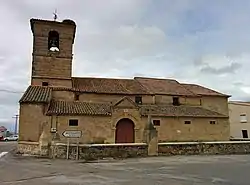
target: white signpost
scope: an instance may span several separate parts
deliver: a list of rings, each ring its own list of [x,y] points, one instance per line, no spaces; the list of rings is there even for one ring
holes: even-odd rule
[[[82,136],[82,132],[77,130],[67,130],[63,132],[62,135],[67,138],[80,138]]]
[[[69,147],[70,143],[69,142],[70,138],[77,138],[77,150],[76,159],[78,159],[79,143],[79,139],[82,135],[82,132],[77,130],[65,130],[62,134],[63,136],[67,138],[67,160],[69,157]]]

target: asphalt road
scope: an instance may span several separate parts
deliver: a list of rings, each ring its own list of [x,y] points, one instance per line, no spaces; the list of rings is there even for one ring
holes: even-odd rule
[[[185,156],[163,157],[158,157],[138,159],[131,159],[116,161],[104,161],[97,163],[84,163],[80,161],[55,160],[31,158],[27,157],[21,157],[15,156],[10,153],[2,158],[0,161],[0,184],[3,185],[11,184],[24,185],[78,185],[159,185],[243,185],[249,185],[250,155],[226,156]]]
[[[14,149],[15,149],[16,145],[17,147],[17,142],[11,141],[6,142],[4,141],[0,141],[0,154],[3,152],[8,152]]]

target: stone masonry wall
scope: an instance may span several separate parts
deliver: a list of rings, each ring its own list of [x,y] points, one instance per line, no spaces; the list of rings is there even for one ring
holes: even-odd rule
[[[229,118],[216,118],[218,119],[210,118],[186,118],[182,117],[178,118],[164,117],[154,117],[151,119],[156,120],[160,120],[160,126],[155,126],[158,131],[158,138],[159,142],[187,142],[204,141],[202,142],[209,141],[229,141],[230,137],[230,125],[228,119]],[[185,121],[191,121],[191,124],[185,124]],[[210,121],[216,121],[216,124],[210,124]],[[145,116],[143,122],[146,122],[147,118]]]
[[[218,154],[222,155],[237,154],[249,154],[250,152],[250,142],[248,141],[238,141],[240,142],[234,141],[229,141],[227,142],[193,142],[187,143],[189,142],[183,143],[162,143],[158,144],[158,155],[168,156],[173,155],[209,155],[207,154],[213,155]]]
[[[51,78],[33,77],[31,81],[31,85],[40,86],[41,86],[43,82],[48,82],[49,86],[58,87],[64,87],[71,88],[72,86],[72,84],[71,79],[64,79],[54,78],[56,79]],[[64,93],[59,91],[61,95],[61,97]],[[68,91],[68,93],[74,94],[72,92]],[[58,92],[57,90],[56,92]],[[66,96],[65,98],[67,98]],[[54,94],[54,91],[53,92]]]
[[[20,114],[19,123],[19,140],[21,141],[38,142],[40,135],[41,135],[43,126],[49,122],[49,117],[44,116],[44,114],[43,113],[45,108],[43,104],[22,104],[20,105],[19,116]]]
[[[228,99],[227,97],[223,97],[207,96],[203,96],[202,99],[202,107],[203,107],[210,110],[226,115],[230,114],[229,113],[228,106]]]
[[[147,148],[148,148],[146,144],[142,143],[143,144],[101,144],[83,145],[79,145],[78,154],[78,159],[83,160],[81,159],[87,160],[91,160],[109,158],[118,158],[139,157],[146,157],[147,155]],[[54,150],[55,151],[54,156],[56,158],[66,159],[67,155],[67,145],[65,144],[56,144]],[[69,159],[76,159],[77,151],[77,146],[75,143],[74,145],[70,145],[69,150]]]
[[[73,45],[75,30],[75,26],[73,25],[58,24],[50,23],[42,21],[37,21],[33,25],[33,47],[32,70],[32,77],[50,77],[65,78],[70,79],[72,75],[72,69]],[[57,31],[59,35],[59,52],[50,52],[48,49],[48,42],[49,32],[52,30]],[[54,80],[47,80],[51,84],[59,84]],[[37,79],[33,82],[34,78],[32,78],[32,84],[38,84]]]
[[[162,143],[158,143],[158,156],[186,155],[219,155],[242,154],[250,154],[250,141],[229,141],[225,142],[190,142]],[[99,144],[79,145],[77,153],[77,144],[70,144],[69,149],[69,159],[74,160],[78,159],[83,160],[93,160],[109,158],[124,158],[145,157],[149,156],[148,149],[148,145],[145,143],[136,143],[132,144]],[[50,146],[50,150],[49,154],[51,158],[67,159],[67,144],[61,143],[57,143]],[[23,142],[18,144],[18,153],[24,154],[29,154],[38,155],[40,154],[39,147],[40,146],[36,143]],[[78,153],[78,158],[76,157]]]
[[[19,142],[18,145],[17,149],[17,153],[22,154],[38,155],[40,154],[39,149],[39,143],[37,142]]]

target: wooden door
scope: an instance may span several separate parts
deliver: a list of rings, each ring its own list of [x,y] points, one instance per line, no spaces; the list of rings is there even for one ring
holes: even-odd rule
[[[134,123],[129,119],[122,119],[117,123],[116,128],[116,143],[134,143]]]

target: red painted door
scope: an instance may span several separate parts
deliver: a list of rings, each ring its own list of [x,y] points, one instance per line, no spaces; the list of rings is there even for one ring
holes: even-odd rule
[[[129,119],[123,119],[119,121],[116,126],[116,143],[134,143],[134,123]]]

